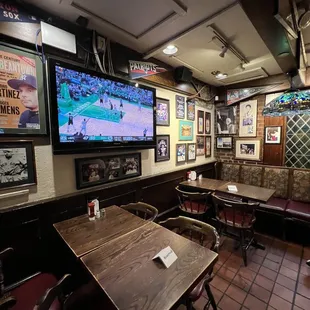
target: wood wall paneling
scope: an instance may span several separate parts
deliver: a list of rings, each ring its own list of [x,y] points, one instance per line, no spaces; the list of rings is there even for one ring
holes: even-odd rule
[[[267,165],[279,166],[283,166],[285,162],[285,148],[286,138],[285,140],[286,134],[286,117],[265,117],[265,128],[269,126],[280,126],[282,127],[281,136],[281,144],[264,144],[264,152],[263,163]]]

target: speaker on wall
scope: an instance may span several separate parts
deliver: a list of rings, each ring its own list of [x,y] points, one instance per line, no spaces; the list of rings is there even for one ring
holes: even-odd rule
[[[183,82],[190,83],[192,80],[192,74],[193,74],[191,70],[183,66],[181,66],[176,68],[175,67],[174,74],[174,78],[177,83],[185,83]]]

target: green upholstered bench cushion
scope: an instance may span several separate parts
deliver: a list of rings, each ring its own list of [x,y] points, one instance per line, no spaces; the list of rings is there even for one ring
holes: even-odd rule
[[[292,200],[304,202],[309,202],[310,204],[310,171],[308,171],[294,170],[293,174],[292,195]]]
[[[288,197],[289,171],[288,169],[274,168],[269,168],[265,167],[264,178],[263,183],[263,187],[276,190],[274,197],[282,198],[284,199],[288,199]]]
[[[262,180],[263,168],[259,166],[253,166],[243,166],[241,167],[240,178],[240,183],[256,186],[260,187],[262,182]]]
[[[240,165],[238,164],[233,164],[223,163],[221,171],[221,179],[225,181],[239,182],[239,175]]]

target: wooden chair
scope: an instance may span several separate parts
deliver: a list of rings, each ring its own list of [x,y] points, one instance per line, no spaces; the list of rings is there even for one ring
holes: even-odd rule
[[[197,241],[202,245],[207,247],[211,250],[218,253],[220,241],[219,235],[214,227],[210,225],[192,218],[180,216],[176,218],[170,218],[165,221],[158,223],[162,226],[179,234],[188,238],[193,239]],[[193,303],[199,299],[203,293],[203,289],[205,289],[209,298],[209,302],[205,305],[205,309],[207,309],[211,303],[214,310],[218,309],[217,308],[216,303],[209,284],[213,278],[213,265],[208,274],[188,295],[184,296],[184,303],[186,304],[187,310],[193,310]]]
[[[144,219],[152,222],[156,219],[158,215],[158,211],[155,207],[145,203],[141,202],[136,202],[138,203],[132,203],[125,205],[119,206],[122,208],[128,211],[133,214],[138,216]]]
[[[178,185],[175,189],[177,192],[178,197],[179,201],[179,207],[183,214],[189,217],[201,220],[203,220],[206,213],[211,207],[209,203],[208,203],[210,195],[210,192],[206,193],[194,192],[188,192],[181,190],[180,189]]]
[[[243,258],[245,266],[247,266],[247,257],[246,252],[252,244],[256,243],[254,236],[254,224],[256,220],[255,215],[255,211],[259,204],[260,203],[247,203],[234,200],[230,200],[225,198],[219,197],[213,193],[212,197],[216,212],[216,218],[220,226],[219,231],[221,235],[223,227],[224,228],[230,227],[240,232],[239,235],[229,235],[235,238],[240,242],[242,253]]]
[[[3,261],[9,257],[13,252],[13,248],[8,248],[1,252],[0,253],[0,310],[6,310],[10,309],[19,310],[31,309],[38,310],[60,310],[64,308],[66,297],[64,294],[64,288],[67,284],[68,279],[71,275],[65,275],[59,282],[52,274],[41,273],[37,273],[7,287],[4,286],[3,265]]]

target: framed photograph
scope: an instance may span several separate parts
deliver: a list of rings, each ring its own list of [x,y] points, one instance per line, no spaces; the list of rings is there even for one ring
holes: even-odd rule
[[[237,107],[235,106],[231,106],[233,107],[227,107],[221,108],[216,110],[217,134],[236,134],[237,132],[236,119]]]
[[[181,163],[185,163],[186,161],[186,144],[184,143],[180,144],[176,144],[176,162],[177,164]]]
[[[211,136],[207,136],[206,138],[205,136],[205,157],[207,158],[212,156],[212,146],[211,142],[212,144]]]
[[[194,121],[195,119],[195,100],[191,99],[193,100],[188,100],[187,103],[187,120],[189,120]]]
[[[239,129],[239,137],[256,137],[256,133],[257,113],[257,100],[249,100],[251,101],[241,102],[240,105],[240,110]]]
[[[141,153],[135,153],[133,154],[120,155],[110,156],[100,156],[92,158],[83,158],[75,159],[76,179],[76,185],[77,189],[81,189],[128,178],[140,176],[141,174]]]
[[[188,143],[187,146],[187,161],[195,161],[196,159],[196,143]]]
[[[197,134],[196,139],[196,155],[199,156],[205,155],[205,137],[203,136],[198,136]]]
[[[184,119],[185,117],[185,97],[178,95],[176,95],[176,118],[179,119]]]
[[[1,89],[0,122],[0,135],[8,135],[12,136],[21,135],[47,135],[47,113],[44,82],[44,74],[43,65],[39,57],[35,52],[1,42],[0,46],[1,72]]]
[[[269,127],[265,127],[265,144],[281,144],[281,139],[282,127],[280,126],[267,126]]]
[[[233,137],[216,137],[216,145],[217,149],[227,149],[231,150],[233,147]]]
[[[179,121],[179,140],[184,141],[191,141],[193,140],[194,130],[194,123],[190,121]]]
[[[170,119],[169,104],[169,100],[167,99],[160,98],[156,98],[156,125],[159,126],[170,126]]]
[[[170,136],[168,135],[159,135],[157,136],[156,137],[156,141],[155,158],[155,162],[167,161],[170,160]]]
[[[34,154],[34,150],[33,146],[32,141],[4,141],[0,143],[0,189],[5,189],[24,186],[29,186],[37,184],[36,178],[36,174]]]
[[[246,139],[236,139],[235,146],[235,158],[238,159],[249,160],[260,161],[261,145],[261,140],[259,139],[252,139],[254,140]]]
[[[197,113],[197,118],[198,122],[197,129],[197,134],[204,134],[204,112],[200,110],[198,110]]]
[[[212,124],[211,121],[211,113],[207,112],[205,112],[205,134],[210,135],[211,135]]]

